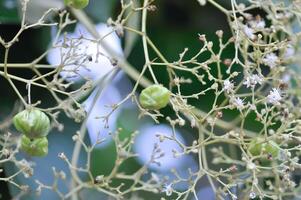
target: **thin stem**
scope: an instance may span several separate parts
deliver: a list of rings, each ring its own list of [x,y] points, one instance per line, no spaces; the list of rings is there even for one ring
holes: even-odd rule
[[[154,84],[158,84],[158,82],[150,64],[149,53],[148,54],[147,37],[146,27],[147,15],[147,9],[144,9],[142,12],[142,29],[141,31],[143,34],[142,38],[143,44],[144,53],[146,65],[147,65],[153,80],[156,83]],[[145,0],[143,6],[146,8],[148,5],[148,0]]]

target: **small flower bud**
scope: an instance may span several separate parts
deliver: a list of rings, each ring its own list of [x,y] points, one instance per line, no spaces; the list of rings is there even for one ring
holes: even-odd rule
[[[58,154],[58,157],[63,160],[66,160],[67,159],[66,155],[62,152]]]
[[[216,30],[216,35],[220,38],[224,37],[223,36],[223,31],[222,30],[218,30],[217,32]]]

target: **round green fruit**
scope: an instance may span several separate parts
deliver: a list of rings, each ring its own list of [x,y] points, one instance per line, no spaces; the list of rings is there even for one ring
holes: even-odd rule
[[[140,104],[143,108],[153,110],[157,110],[166,107],[169,102],[171,93],[168,89],[161,85],[160,85],[156,84],[158,85],[153,85],[148,87],[143,90],[142,91],[139,98]]]
[[[48,135],[50,128],[50,121],[47,115],[43,112],[37,109],[33,108],[31,109],[27,109],[22,111],[16,115],[14,116],[13,121],[14,125],[18,131],[19,131],[28,137],[32,139],[44,137]]]
[[[46,137],[35,139],[31,139],[23,135],[21,139],[21,150],[28,154],[28,155],[42,157],[47,155],[48,153],[48,141]]]
[[[276,158],[278,157],[279,152],[279,148],[278,144],[273,141],[265,141],[265,139],[263,138],[256,138],[251,141],[248,148],[249,152],[254,156],[264,155],[263,156],[262,161],[268,161],[270,157],[275,159]]]
[[[71,7],[78,9],[82,9],[86,7],[89,3],[89,0],[64,0],[64,4]]]

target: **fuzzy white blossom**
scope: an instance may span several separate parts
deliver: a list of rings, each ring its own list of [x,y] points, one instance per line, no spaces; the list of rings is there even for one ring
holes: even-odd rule
[[[265,28],[265,24],[266,25],[264,20],[261,20],[257,22],[256,27],[256,28],[260,28],[261,29]]]
[[[270,53],[266,55],[262,60],[264,64],[268,66],[272,69],[272,68],[276,67],[279,61],[279,59],[276,55],[275,53]]]
[[[256,74],[252,74],[252,75],[246,77],[246,80],[243,82],[244,86],[245,84],[247,88],[251,87],[254,88],[257,84],[261,85],[263,81],[263,77]]]
[[[243,29],[244,32],[249,39],[254,40],[256,36],[255,37],[254,31],[255,30],[249,27],[250,26],[245,25]]]
[[[230,98],[232,99],[230,100],[233,105],[239,110],[241,111],[244,107],[244,103],[242,99],[238,97],[234,98]]]
[[[223,84],[224,85],[223,88],[227,93],[232,93],[234,88],[234,84],[230,81],[229,80],[225,80]]]
[[[266,24],[264,20],[262,19],[258,20],[254,20],[250,22],[251,27],[255,29],[261,29],[265,28]]]
[[[280,105],[280,102],[282,98],[279,89],[275,88],[273,88],[270,92],[268,96],[267,97],[267,102],[272,104],[275,105]]]

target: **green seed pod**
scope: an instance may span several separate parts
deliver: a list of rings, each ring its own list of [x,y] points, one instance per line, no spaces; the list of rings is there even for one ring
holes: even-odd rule
[[[47,136],[50,129],[50,121],[47,115],[43,112],[37,109],[32,108],[34,109],[28,109],[21,112],[14,116],[13,121],[14,125],[18,131],[22,132],[24,134],[29,138],[33,139],[35,138],[39,138]]]
[[[64,0],[64,4],[71,7],[78,9],[82,9],[86,7],[89,3],[89,0]]]
[[[279,148],[278,144],[273,141],[266,141],[262,138],[256,138],[251,141],[248,148],[249,152],[254,156],[259,156],[260,154],[264,156],[259,160],[263,163],[261,164],[267,164],[271,161],[268,158],[270,157],[276,159],[279,153]]]
[[[47,155],[48,153],[48,141],[46,137],[35,139],[31,139],[23,135],[21,139],[21,150],[28,154],[29,155],[33,156],[37,156],[42,157]]]
[[[143,90],[142,91],[139,98],[140,103],[143,108],[153,110],[157,110],[166,107],[169,102],[171,93],[168,89],[161,85],[153,85],[148,87]]]

